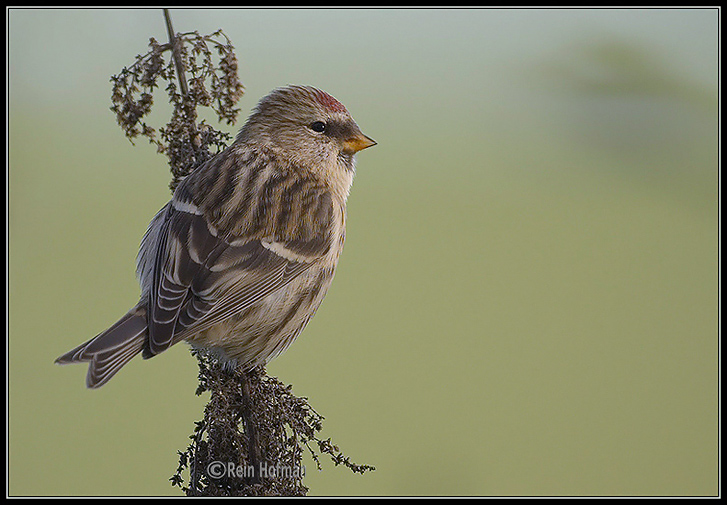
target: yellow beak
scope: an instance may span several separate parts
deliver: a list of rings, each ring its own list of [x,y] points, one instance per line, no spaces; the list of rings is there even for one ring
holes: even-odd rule
[[[375,141],[369,137],[361,133],[359,133],[354,136],[344,141],[344,150],[350,152],[355,153],[366,148],[376,145]]]

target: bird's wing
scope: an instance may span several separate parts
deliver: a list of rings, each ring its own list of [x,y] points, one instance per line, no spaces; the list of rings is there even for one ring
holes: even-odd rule
[[[326,253],[330,246],[330,238],[318,236],[307,240],[262,239],[230,236],[219,232],[193,204],[173,201],[159,225],[148,299],[149,355],[158,354],[179,340],[213,325],[242,310],[285,285],[305,271]]]

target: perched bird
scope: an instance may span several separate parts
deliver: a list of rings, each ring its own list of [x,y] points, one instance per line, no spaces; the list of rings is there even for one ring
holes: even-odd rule
[[[140,302],[110,328],[55,360],[60,364],[88,362],[87,387],[100,387],[140,351],[144,358],[155,356],[183,339],[195,347],[206,349],[224,362],[246,369],[263,364],[285,350],[295,339],[319,307],[331,283],[345,237],[346,202],[355,172],[354,153],[376,144],[362,132],[345,107],[329,94],[316,88],[296,85],[279,88],[262,98],[232,144],[184,178],[177,187],[172,198],[153,218],[142,240],[137,260],[137,274],[141,288]]]

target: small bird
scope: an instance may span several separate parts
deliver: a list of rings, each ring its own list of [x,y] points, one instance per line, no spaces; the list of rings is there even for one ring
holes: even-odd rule
[[[330,94],[310,86],[292,85],[276,89],[261,99],[231,145],[185,177],[177,187],[172,198],[152,220],[142,240],[135,270],[141,286],[140,302],[110,328],[55,360],[60,364],[89,362],[86,385],[93,389],[103,385],[138,353],[149,359],[183,340],[197,348],[204,349],[226,364],[246,370],[264,364],[287,348],[302,331],[321,303],[331,283],[345,239],[346,203],[355,172],[355,153],[377,143],[363,133],[345,107]]]

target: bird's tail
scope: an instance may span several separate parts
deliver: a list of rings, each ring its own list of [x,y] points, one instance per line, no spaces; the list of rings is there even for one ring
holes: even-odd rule
[[[90,388],[97,388],[102,386],[130,360],[144,348],[147,335],[147,325],[146,310],[140,306],[136,306],[111,327],[90,340],[56,359],[56,363],[63,364],[89,362],[89,367],[86,379],[86,385]]]

